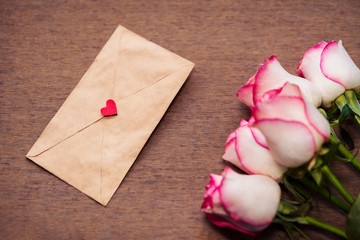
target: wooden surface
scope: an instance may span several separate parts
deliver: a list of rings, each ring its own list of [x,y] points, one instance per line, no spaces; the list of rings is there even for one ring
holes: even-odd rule
[[[226,136],[238,126],[240,120],[249,118],[249,110],[236,99],[235,93],[257,69],[259,64],[272,55],[276,55],[284,67],[291,73],[296,74],[296,68],[304,52],[311,46],[322,40],[330,41],[342,39],[346,48],[356,63],[360,66],[360,0],[294,1],[255,1],[251,0],[233,1],[131,1],[49,1],[45,0],[33,1],[1,0],[0,5],[0,231],[0,239],[253,239],[232,230],[213,227],[200,211],[205,185],[209,182],[208,173],[220,173],[225,166],[221,158]],[[122,25],[144,37],[194,62],[196,66],[107,207],[103,207],[24,157],[55,113],[83,75],[118,24]],[[343,229],[345,215],[319,198],[312,214]],[[359,190],[360,176],[350,168],[341,164],[333,164],[334,170],[354,196]],[[256,239],[287,239],[280,227],[273,225],[266,230]],[[304,231],[313,239],[339,239],[332,235],[319,232],[307,226]],[[358,149],[360,146],[359,129],[350,127]]]

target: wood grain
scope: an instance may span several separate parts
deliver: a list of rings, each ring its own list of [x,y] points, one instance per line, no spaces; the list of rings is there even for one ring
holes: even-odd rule
[[[311,46],[322,40],[328,41],[342,39],[353,60],[360,66],[360,0],[282,1],[278,0],[258,1],[247,0],[237,1],[164,1],[129,0],[79,1],[27,1],[1,0],[0,5],[0,132],[0,239],[253,239],[232,230],[219,228],[210,224],[200,211],[204,187],[208,182],[208,173],[219,173],[225,168],[222,159],[224,142],[229,132],[238,126],[239,120],[249,118],[249,110],[237,101],[235,93],[257,69],[259,64],[272,55],[276,55],[284,67],[293,75],[304,52]],[[197,65],[151,137],[122,184],[107,207],[102,206],[25,158],[27,152],[84,73],[118,24],[122,25],[148,39],[188,59]],[[318,218],[343,228],[345,215],[318,197],[313,212]],[[359,191],[360,176],[349,167],[339,164],[333,164],[339,177],[354,195]],[[255,239],[278,239],[286,236],[280,227],[273,225]],[[319,232],[307,226],[304,231],[313,239],[339,239],[332,235]],[[357,128],[350,126],[358,149],[360,145],[360,135]]]

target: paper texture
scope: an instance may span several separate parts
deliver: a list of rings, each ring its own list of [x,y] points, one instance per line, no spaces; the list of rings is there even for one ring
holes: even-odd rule
[[[137,35],[121,26],[119,26],[105,45],[83,77],[45,129],[26,157],[103,205],[106,206],[137,157],[141,150],[193,68],[195,64]],[[113,99],[117,106],[117,115],[106,117],[101,116],[100,110],[105,104],[108,99]]]

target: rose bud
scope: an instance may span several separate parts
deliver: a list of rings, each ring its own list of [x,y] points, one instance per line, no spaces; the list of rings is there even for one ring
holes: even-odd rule
[[[303,78],[293,75],[287,72],[280,64],[276,56],[273,56],[265,60],[263,65],[262,65],[254,76],[250,78],[248,82],[237,92],[237,96],[242,103],[250,107],[254,107],[256,103],[267,91],[281,88],[285,84],[283,83],[289,82],[299,86],[302,93],[313,105],[317,107],[321,105],[321,94],[312,83]]]
[[[304,77],[313,83],[318,88],[321,93],[324,107],[330,107],[332,102],[347,89],[355,89],[360,87],[360,71],[351,58],[343,46],[341,40],[337,43],[334,41],[327,43],[323,41],[306,51],[297,69],[299,75]]]
[[[311,160],[318,150],[319,151],[323,143],[328,140],[330,133],[330,127],[328,122],[313,104],[303,97],[299,87],[290,83],[285,83],[283,87],[280,89],[267,92],[252,110],[252,115],[255,120],[253,125],[257,128],[264,134],[267,144],[272,155],[277,162],[282,165],[290,168],[297,167]]]
[[[259,129],[251,127],[249,123],[245,120],[241,120],[240,127],[230,134],[226,141],[225,150],[223,157],[224,160],[230,162],[244,171],[250,174],[259,174],[269,176],[275,180],[279,180],[287,168],[282,166],[275,161],[272,156],[267,145],[266,140],[264,136]]]
[[[276,214],[279,205],[281,192],[280,188],[276,181],[266,176],[260,175],[247,175],[239,174],[227,167],[221,175],[210,174],[210,183],[206,187],[206,192],[204,195],[204,200],[201,208],[202,212],[206,213],[208,219],[214,224],[220,227],[228,227],[251,235],[255,235],[267,227],[273,220]]]

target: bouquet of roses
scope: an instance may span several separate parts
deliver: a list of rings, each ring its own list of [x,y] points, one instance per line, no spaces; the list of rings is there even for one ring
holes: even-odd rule
[[[275,56],[266,59],[259,69],[237,93],[238,100],[251,108],[251,117],[247,120],[241,120],[239,127],[229,135],[226,141],[224,159],[248,174],[240,174],[228,167],[220,175],[210,174],[210,183],[206,187],[206,191],[201,209],[212,223],[218,226],[231,228],[255,236],[273,222],[282,224],[292,239],[293,229],[307,238],[297,224],[309,224],[331,232],[347,239],[360,239],[360,196],[356,199],[347,191],[329,167],[330,161],[337,160],[350,164],[360,172],[360,163],[341,142],[346,142],[349,149],[355,147],[350,135],[343,127],[347,120],[354,121],[360,128],[360,107],[359,103],[360,71],[344,48],[341,41],[327,43],[323,41],[306,51],[297,69],[299,76],[292,75],[283,68]],[[311,209],[311,198],[307,189],[315,191],[347,213],[345,231],[307,215]],[[339,193],[341,199],[331,192],[326,184],[331,184]]]

